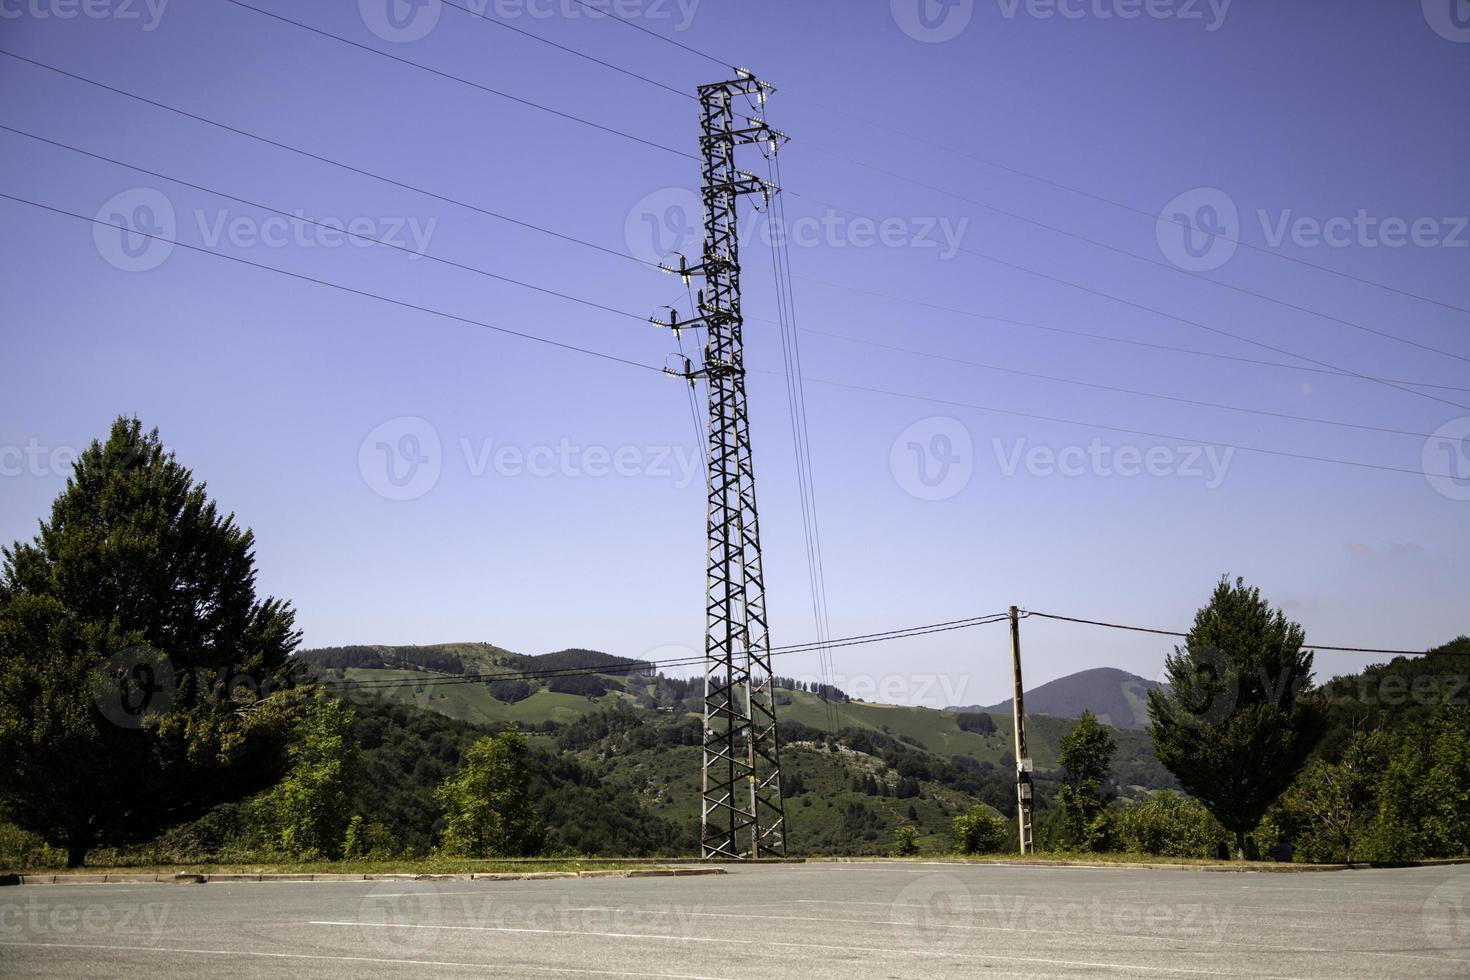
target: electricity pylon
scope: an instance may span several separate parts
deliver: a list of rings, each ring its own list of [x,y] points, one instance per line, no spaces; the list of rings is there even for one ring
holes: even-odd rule
[[[702,326],[708,337],[698,369],[687,360],[668,373],[694,381],[704,379],[708,386],[707,597],[701,827],[701,856],[707,860],[786,855],[786,835],[763,572],[749,431],[743,351],[737,204],[742,196],[757,194],[767,204],[776,187],[737,167],[737,148],[756,144],[772,155],[786,138],[761,119],[767,94],[775,90],[739,68],[737,79],[699,86],[704,234],[702,261],[692,266],[681,255],[678,268],[665,267],[688,283],[696,275],[704,280],[691,318],[681,321],[676,310],[654,322],[675,332]],[[737,99],[749,103],[751,115],[736,112]]]

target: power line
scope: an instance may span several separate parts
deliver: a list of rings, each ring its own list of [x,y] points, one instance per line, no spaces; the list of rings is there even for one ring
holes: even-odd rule
[[[898,128],[875,122],[869,114],[861,114],[817,99],[816,104],[873,128],[909,139],[982,164],[989,167],[1019,176],[1146,217],[1155,225],[1167,221],[1157,213],[980,156]],[[1292,255],[1219,232],[1207,230],[1213,236],[1265,255],[1271,256],[1334,276],[1469,315],[1470,309],[1448,302],[1326,266],[1313,263]],[[718,65],[730,66],[730,62],[661,34],[583,0],[571,0],[579,5],[606,15],[617,22]],[[1189,222],[1188,226],[1191,231],[1203,231]]]
[[[317,226],[353,239],[394,249],[414,256],[542,293],[641,322],[647,319],[636,314],[501,274],[490,270],[444,258],[400,244],[358,233],[295,213],[290,212],[132,164],[0,123],[0,129],[140,173],[272,213],[290,220]]]
[[[1372,380],[1368,376],[1342,368],[1324,361],[1176,314],[1090,286],[1085,285],[984,252],[962,246],[956,246],[958,251],[973,255],[990,262],[1119,303],[1286,356],[1298,358],[1320,366],[1351,374],[1364,380]],[[1386,381],[1376,383],[1419,397],[1428,399],[1458,408],[1470,408],[1465,405]],[[827,208],[880,224],[879,219],[850,209],[842,208],[806,194],[790,192]]]
[[[857,391],[912,399],[920,401],[1060,424],[1094,428],[1123,433],[1198,445],[1209,445],[1237,451],[1415,475],[1425,477],[1451,478],[1449,474],[1430,472],[1418,469],[1285,451],[1205,439],[1196,439],[1081,420],[1030,413],[967,402],[932,397],[817,378],[810,378],[815,383]]]
[[[260,142],[322,162],[374,179],[383,181],[388,184],[410,190],[441,201],[463,207],[469,210],[512,223],[518,226],[543,232],[557,238],[586,246],[616,256],[638,262],[643,265],[653,266],[653,264],[613,249],[567,235],[518,219],[438,194],[432,191],[406,183],[322,156],[310,152],[257,134],[248,132],[184,110],[149,99],[71,72],[1,49],[0,54],[4,54],[33,65],[106,90],[186,117]],[[915,300],[872,291],[836,283],[829,282],[808,276],[799,277],[809,281],[815,281],[827,285],[850,289],[859,292],[882,296],[904,302],[910,302],[920,305],[933,307],[965,315],[1005,322],[1041,329],[1050,330],[1083,336],[1148,347],[1152,347],[1184,353],[1190,353],[1202,356],[1209,356],[1252,363],[1266,364],[1281,367],[1292,367],[1288,365],[1277,364],[1273,362],[1257,361],[1230,355],[1216,354],[1200,351],[1193,351],[1187,348],[1177,348],[1164,345],[1156,345],[1145,342],[1125,340],[1121,338],[1110,338],[1105,335],[1093,334],[1080,331],[1072,331],[1060,328],[1028,323],[1022,321],[990,316],[969,311],[945,307],[919,300]],[[1427,387],[1432,386],[1428,383],[1420,382],[1395,382],[1385,379],[1368,376],[1335,368],[1328,367],[1323,369],[1315,369],[1308,367],[1298,367],[1297,370],[1317,372],[1356,378],[1360,380],[1377,381],[1383,383],[1389,383],[1395,386],[1402,384],[1415,384]],[[1349,465],[1365,466],[1379,468],[1384,467],[1375,467],[1375,464],[1359,463],[1354,461],[1336,460],[1328,458],[1301,455],[1299,454],[1281,453],[1269,450],[1255,450],[1244,447],[1232,447],[1248,451],[1256,451],[1265,452],[1277,455],[1294,455],[1304,458],[1322,461],[1343,463]],[[919,397],[900,392],[894,392],[878,389],[861,389],[877,393],[890,395],[898,397]],[[403,304],[385,297],[375,297],[385,301],[411,306],[413,304]],[[1003,412],[1008,410],[1000,409],[987,409],[982,406],[967,406],[988,410]],[[611,310],[622,315],[637,317],[625,311]],[[578,302],[588,302],[567,295],[565,298]],[[132,166],[118,161],[113,161],[109,158],[103,158],[121,165]],[[534,289],[540,289],[527,283],[519,283]],[[288,275],[296,275],[292,273],[287,273],[282,270],[272,270]],[[823,381],[819,383],[832,384],[840,384],[836,382]],[[600,304],[588,304],[597,306],[608,310]],[[272,267],[262,265],[258,267],[271,269]],[[1137,430],[1128,430],[1124,429],[1119,431],[1135,432]],[[1460,407],[1455,403],[1446,401],[1446,403]],[[543,338],[543,342],[556,344]],[[1433,386],[1437,387],[1452,388],[1452,386]],[[440,314],[435,311],[429,311],[441,315],[449,316],[447,314]],[[1405,470],[1405,472],[1421,472],[1419,471]],[[329,285],[336,286],[336,284],[323,283]],[[648,366],[639,364],[642,368]],[[1099,425],[1099,427],[1107,428],[1109,427]],[[222,254],[212,252],[209,254]],[[77,218],[82,216],[72,215]],[[175,179],[166,177],[163,179]],[[1082,424],[1093,424],[1091,423],[1078,423]],[[1014,414],[1024,414],[1022,413],[1010,413]],[[373,294],[363,294],[372,296]],[[194,247],[185,245],[185,247]],[[224,256],[230,258],[234,257]]]
[[[470,86],[480,91],[500,97],[525,107],[543,111],[563,119],[691,160],[697,160],[695,156],[666,145],[545,105],[421,63],[376,48],[251,5],[239,0],[225,0],[231,4],[352,47],[424,71],[442,78]]]
[[[655,269],[657,265],[624,252],[559,232],[495,211],[440,194],[436,192],[340,161],[187,111],[1,48],[0,54],[104,90],[279,149],[362,176],[366,177],[489,217],[542,233]]]
[[[585,0],[571,0],[580,6],[606,16],[624,25],[710,61],[719,66],[739,71],[739,67],[729,62],[715,57],[677,40],[656,32],[622,16],[611,10],[602,8]]]
[[[872,127],[934,147],[992,168],[1073,193],[1086,198],[1145,217],[1155,224],[1166,223],[1166,219],[1154,212],[1030,172],[991,160],[900,129],[874,122],[871,118],[829,104],[835,111]],[[1470,309],[1439,299],[1316,263],[1267,247],[1258,245],[1221,232],[1200,229],[1189,221],[1188,230],[1206,233],[1264,255],[1270,256],[1327,274],[1457,312],[1470,314]]]
[[[800,351],[783,200],[780,193],[779,153],[767,155],[768,176],[776,192],[769,209],[772,219],[778,222],[777,234],[771,240],[772,265],[779,318],[779,330],[786,373],[786,386],[795,458],[814,621],[819,639],[830,636],[830,625],[825,586],[825,573],[815,492]],[[833,684],[831,654],[822,650],[820,654],[826,683]],[[828,703],[828,731],[835,729],[835,711]]]
[[[479,683],[506,680],[532,680],[553,677],[601,674],[606,675],[676,666],[692,666],[704,663],[702,654],[657,660],[638,660],[616,666],[548,668],[541,670],[509,671],[495,674],[441,675],[427,681],[416,679],[386,679],[355,682],[356,686],[367,689],[413,686],[424,683],[445,684]],[[983,616],[845,637],[841,639],[794,644],[769,648],[772,656],[816,652],[820,649],[834,649],[907,639],[988,625],[1007,620],[1007,614],[992,614]]]
[[[1007,217],[1164,269],[1172,273],[1189,277],[1275,304],[1294,311],[1308,314],[1425,351],[1467,362],[1470,357],[1422,343],[1341,317],[1304,306],[1242,286],[1180,267],[1046,222],[856,159],[818,145],[812,145],[814,149],[856,166],[959,200]]]
[[[1382,382],[1470,393],[1470,388],[1465,387],[1358,374],[1342,370],[1266,360],[1151,342],[1037,323],[980,312],[800,274],[799,279],[838,289],[977,319],[1112,343],[1134,346],[1192,356],[1204,357],[1302,372],[1330,375],[1349,379]]]
[[[657,265],[624,252],[469,203],[414,185],[196,114],[1,48],[0,53],[29,64],[136,101],[323,163],[486,216],[653,268]],[[807,281],[973,317],[1066,334],[1186,354],[1353,378],[1395,387],[1406,385],[1462,391],[1467,389],[1416,381],[1403,381],[1346,370],[1323,364],[1319,367],[1298,366],[1113,337],[989,315],[801,275],[796,277]],[[1104,296],[1176,320],[1198,326],[1204,326],[1140,304],[1099,293]],[[1303,356],[1264,345],[1294,358]],[[1467,407],[1444,399],[1434,399],[1456,407]],[[1057,279],[1064,284],[1075,284]]]
[[[884,343],[821,330],[808,330],[812,333],[858,344],[1025,377],[1112,392],[1222,410],[1288,420],[1390,434],[1430,438],[1431,433],[1362,424],[1339,420],[1285,413],[1176,396],[1052,375]]]
[[[1187,637],[1189,633],[1105,622],[1034,611],[1026,611],[1023,615],[1120,630],[1176,637]],[[1302,648],[1323,651],[1370,654],[1379,654],[1413,656],[1422,656],[1428,651],[1422,650],[1404,650],[1323,645],[1304,642]]]
[[[695,156],[617,129],[503,92],[466,78],[431,67],[249,5],[240,0],[227,0],[233,4],[322,36],[389,59],[472,87],[569,120],[692,160],[698,160]],[[1343,370],[1326,362],[1216,327],[1170,313],[973,249],[959,246],[960,251],[1061,284],[1103,297],[1246,343],[1323,366]],[[1387,382],[1376,382],[1416,396],[1433,400],[1459,408],[1470,408],[1437,396]],[[852,210],[835,206],[809,195],[797,194],[831,209],[876,222],[875,218]]]
[[[1064,383],[1227,410],[1300,421],[1428,438],[1428,434],[1233,406],[1142,391],[1053,376],[880,343],[817,330],[809,332],[857,343],[1004,372]],[[289,219],[325,227],[321,222],[109,157],[0,123],[0,129],[135,171],[262,209]],[[382,240],[349,232],[347,236],[427,258],[437,262],[639,321],[644,319],[636,314],[472,266]],[[805,428],[804,418],[799,422],[794,414],[792,424]],[[803,511],[807,508],[807,491],[803,491]],[[802,465],[803,456],[798,448],[798,466]],[[810,457],[805,457],[809,480]],[[788,360],[788,376],[792,366]]]
[[[100,220],[10,194],[0,192],[0,198],[6,199],[124,233],[131,234],[293,278],[420,312],[487,329],[495,332],[653,372],[662,373],[660,368],[607,353],[499,326],[482,321],[426,307],[311,276],[251,261],[237,256],[128,228],[124,229]]]
[[[463,12],[486,23],[512,31],[518,34],[624,75],[644,82],[661,90],[697,102],[696,96],[684,90],[671,86],[645,75],[633,71],[557,42],[545,37],[512,25],[504,21],[450,0],[440,0],[444,5]]]
[[[1119,392],[1137,396],[1162,399],[1220,409],[1281,418],[1298,421],[1332,425],[1366,430],[1423,437],[1428,438],[1427,434],[1358,424],[1349,422],[1280,413],[1191,399],[1179,398],[1172,396],[1106,385],[1026,371],[953,357],[873,342],[817,330],[811,332],[840,339],[913,354],[919,356],[935,358],[1003,372],[1039,378],[1056,382]],[[298,220],[324,227],[323,223],[242,198],[140,167],[56,141],[5,125],[0,123],[1,129],[34,139],[52,145],[156,177],[243,203],[277,214],[292,220]],[[605,311],[638,320],[643,319],[632,313],[539,286],[472,266],[437,257],[426,253],[421,253],[409,248],[380,240],[345,232],[348,236],[390,247],[416,255],[421,255],[435,261],[516,285],[555,296]],[[810,469],[809,448],[803,452],[801,446],[809,446],[804,437],[805,425],[804,416],[805,408],[803,399],[800,408],[800,416],[793,415],[793,426],[800,426],[802,442],[798,446],[798,467],[806,466],[806,479],[810,480]],[[815,518],[806,518],[809,490],[803,489],[802,493],[803,499],[804,527],[808,526],[808,521]],[[567,345],[562,345],[544,338],[536,338],[543,342],[550,343],[603,356],[610,356]],[[206,249],[199,249],[181,242],[172,242],[197,250],[229,258],[233,257]],[[280,272],[287,275],[297,275],[257,263],[247,262],[245,264]],[[388,302],[400,302],[373,294],[361,293]],[[905,393],[886,391],[882,393],[903,397],[919,397],[909,396]],[[823,591],[818,584],[825,576],[819,576],[814,582],[814,590]],[[320,280],[312,279],[311,281],[346,289],[338,285]],[[820,532],[808,531],[809,547],[811,547],[810,541],[814,534]],[[415,306],[413,308],[448,316],[431,310]],[[821,560],[819,551],[814,559],[819,565]],[[791,375],[791,362],[788,360],[788,379]],[[626,363],[637,363],[618,358],[612,358]],[[487,324],[481,324],[492,329],[499,329]],[[171,241],[160,237],[159,241]],[[72,214],[73,217],[83,218],[82,216]],[[150,238],[157,238],[157,236],[145,235]],[[1307,458],[1320,459],[1320,457],[1304,457]],[[1352,465],[1373,465],[1352,463]],[[991,409],[995,411],[1005,411],[998,409]],[[71,212],[58,212],[69,214]],[[799,365],[797,370],[799,378]],[[691,403],[691,413],[693,408]]]

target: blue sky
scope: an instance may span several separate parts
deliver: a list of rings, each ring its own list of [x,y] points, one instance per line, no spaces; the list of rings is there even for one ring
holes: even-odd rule
[[[1463,633],[1470,515],[1470,463],[1470,244],[1464,92],[1470,79],[1470,11],[1461,3],[958,0],[819,2],[619,0],[617,10],[646,30],[752,69],[777,86],[766,117],[793,137],[781,155],[832,633],[846,635],[1022,607],[1166,628],[1185,628],[1221,573],[1244,575],[1325,644],[1421,648]],[[294,600],[307,645],[485,640],[529,653],[583,645],[631,656],[678,656],[703,642],[704,499],[695,426],[682,382],[0,199],[6,227],[0,276],[8,383],[0,391],[0,539],[27,537],[65,481],[65,459],[121,413],[140,415],[257,535],[261,588]],[[636,320],[683,296],[679,281],[624,259],[276,147],[2,56],[0,124],[399,246],[365,246],[330,231],[0,129],[0,192],[85,216],[164,229],[180,243],[657,367],[674,348],[668,333]],[[611,250],[646,256],[683,244],[698,169],[690,159],[557,117],[222,0],[0,0],[0,48],[212,120]],[[698,152],[694,101],[535,41],[525,31],[689,93],[729,69],[565,0],[467,3],[513,30],[444,6],[348,0],[302,4],[249,0],[263,10],[689,154]],[[814,634],[768,245],[755,215],[744,246],[749,384],[774,644],[806,641]],[[1004,628],[837,651],[837,683],[888,701],[996,701],[1009,692]],[[1031,619],[1025,632],[1031,682],[1102,664],[1157,676],[1167,643]],[[630,313],[599,310],[412,254],[418,251]],[[1035,377],[1039,375],[1275,414],[1252,414]],[[1318,673],[1355,669],[1372,658],[1323,655]],[[813,676],[817,658],[790,656],[780,672]],[[1176,213],[1225,235],[1184,234]]]

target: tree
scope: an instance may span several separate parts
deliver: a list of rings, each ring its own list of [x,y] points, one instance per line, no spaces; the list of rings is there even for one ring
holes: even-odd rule
[[[900,825],[895,832],[895,851],[898,856],[912,856],[919,853],[917,829],[912,826],[908,825]]]
[[[1166,658],[1169,690],[1149,692],[1150,734],[1159,760],[1191,795],[1199,799],[1234,837],[1238,858],[1246,855],[1246,836],[1300,772],[1323,728],[1322,708],[1307,696],[1312,681],[1312,652],[1303,650],[1304,631],[1261,598],[1259,590],[1222,577],[1208,605],[1199,611],[1183,646]]]
[[[1111,797],[1106,791],[1113,757],[1117,748],[1116,741],[1106,727],[1100,724],[1091,711],[1087,709],[1061,741],[1058,762],[1063,774],[1059,798],[1063,821],[1070,842],[1090,850],[1098,849],[1102,843],[1102,823]]]
[[[355,713],[334,699],[316,697],[310,704],[289,751],[291,767],[284,779],[260,802],[277,827],[276,842],[286,853],[303,860],[341,857],[352,814],[352,801],[357,775],[358,750],[350,735]]]
[[[526,737],[513,725],[502,733],[477,740],[471,747],[460,770],[440,785],[435,798],[445,810],[446,823],[441,840],[441,849],[446,854],[471,857],[520,856],[535,854],[543,848],[545,835],[528,790],[532,774]]]
[[[1444,705],[1437,708],[1427,724],[1404,729],[1382,773],[1378,791],[1379,811],[1367,857],[1376,860],[1409,860],[1439,857],[1460,857],[1470,853],[1470,709],[1463,705]]]
[[[1391,742],[1385,732],[1357,733],[1337,764],[1316,758],[1307,766],[1281,799],[1279,821],[1286,835],[1293,838],[1297,854],[1307,862],[1350,862],[1360,858],[1365,836],[1370,833],[1379,810],[1379,786],[1388,764]]]
[[[289,603],[256,597],[252,534],[218,511],[200,483],[135,419],[117,419],[104,445],[94,441],[76,460],[72,475],[33,540],[4,549],[0,580],[0,786],[0,806],[20,825],[67,848],[69,866],[79,866],[93,846],[143,841],[214,806],[250,795],[279,778],[294,712],[292,696],[275,696],[292,682],[288,657],[299,641]]]

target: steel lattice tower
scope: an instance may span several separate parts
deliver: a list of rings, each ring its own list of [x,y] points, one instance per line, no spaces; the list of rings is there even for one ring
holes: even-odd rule
[[[737,203],[744,195],[759,194],[767,203],[775,187],[737,167],[737,147],[756,144],[773,154],[786,137],[760,119],[766,96],[775,89],[740,69],[737,79],[699,86],[704,236],[702,260],[696,267],[681,259],[677,272],[686,280],[698,275],[704,282],[693,317],[681,322],[673,310],[668,321],[654,320],[677,331],[702,325],[708,334],[702,364],[697,370],[686,360],[676,376],[706,380],[708,388],[708,535],[701,855],[707,859],[735,859],[786,854],[786,836],[763,573],[750,439],[743,354]],[[736,100],[748,100],[755,115],[736,115]]]

